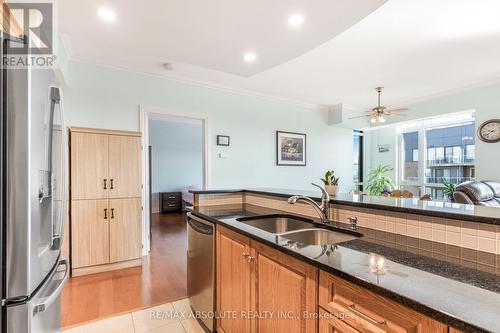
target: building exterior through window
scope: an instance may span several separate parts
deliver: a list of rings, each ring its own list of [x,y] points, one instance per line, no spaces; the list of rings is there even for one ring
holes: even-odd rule
[[[400,131],[400,149],[401,155],[399,167],[400,181],[400,188],[411,191],[416,197],[429,193],[434,199],[444,199],[443,191],[445,182],[456,184],[475,179],[475,130],[474,111],[457,117],[442,117],[416,122]]]

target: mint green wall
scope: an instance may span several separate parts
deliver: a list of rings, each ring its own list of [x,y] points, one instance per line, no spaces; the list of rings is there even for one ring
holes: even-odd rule
[[[149,143],[152,153],[152,178],[151,187],[153,193],[160,192],[182,191],[185,187],[194,185],[201,186],[203,183],[203,125],[201,120],[197,121],[183,122],[177,121],[149,120]]]
[[[69,86],[64,90],[66,118],[69,125],[126,130],[139,130],[139,115],[138,108],[140,104],[167,109],[174,112],[198,113],[209,117],[209,169],[212,187],[237,187],[246,186],[309,189],[311,180],[317,182],[326,168],[334,168],[341,177],[341,191],[348,191],[352,186],[352,130],[327,125],[327,113],[317,110],[312,110],[290,104],[277,102],[262,98],[217,90],[161,78],[74,62],[69,63]],[[275,165],[275,130],[280,130],[307,133],[307,167],[279,167]],[[214,144],[216,134],[230,135],[231,139],[231,147],[219,147]],[[218,153],[224,153],[227,158],[218,158]]]

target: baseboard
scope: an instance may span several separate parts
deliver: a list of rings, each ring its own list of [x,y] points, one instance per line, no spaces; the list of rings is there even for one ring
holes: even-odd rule
[[[77,268],[72,269],[72,277],[76,277],[79,276],[92,274],[104,272],[138,266],[142,266],[142,257],[137,259],[129,260],[115,263],[107,264],[92,266]]]

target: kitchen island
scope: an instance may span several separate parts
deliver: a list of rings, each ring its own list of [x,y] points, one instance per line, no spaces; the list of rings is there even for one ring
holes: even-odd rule
[[[360,288],[381,297],[381,302],[388,300],[402,306],[405,310],[411,310],[435,321],[446,325],[446,332],[455,330],[466,332],[500,332],[498,305],[500,301],[500,281],[497,268],[498,255],[439,242],[415,236],[408,232],[402,233],[387,227],[393,214],[404,214],[400,211],[387,210],[384,214],[386,227],[377,229],[372,227],[380,222],[380,215],[375,212],[362,218],[367,220],[357,230],[363,237],[330,246],[312,245],[302,246],[287,239],[248,225],[238,220],[242,217],[276,214],[289,214],[300,215],[310,218],[313,223],[318,221],[311,212],[306,209],[267,201],[273,197],[285,197],[298,192],[247,192],[237,191],[197,193],[207,197],[196,200],[192,213],[216,224],[222,230],[228,230],[312,266],[319,271],[317,279],[319,287],[319,311],[324,311],[327,305],[321,303],[321,285],[329,281],[327,277],[352,284],[352,290]],[[441,214],[435,220],[423,214],[416,220],[425,224],[438,226],[446,231],[447,225],[454,226],[455,211],[446,217]],[[316,225],[322,228],[342,228],[348,230],[350,226],[335,220],[335,204],[341,202],[332,199],[332,226]],[[494,224],[488,218],[496,218],[481,215],[481,221],[477,225],[485,223],[496,232]],[[349,205],[343,198],[342,207],[352,207],[351,213],[368,208]],[[409,228],[415,216],[405,215],[408,223]],[[483,264],[485,254],[491,264]],[[247,196],[241,193],[249,193],[259,198]],[[466,233],[473,225],[466,225]],[[441,327],[432,330],[442,332]],[[461,217],[466,216],[461,209]],[[471,222],[464,219],[462,223]],[[476,234],[482,229],[476,229]]]

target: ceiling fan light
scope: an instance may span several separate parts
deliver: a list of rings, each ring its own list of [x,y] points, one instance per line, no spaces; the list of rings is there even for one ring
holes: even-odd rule
[[[378,119],[379,122],[381,123],[385,123],[386,121],[386,119],[382,116],[381,115]]]
[[[371,124],[372,123],[376,123],[377,122],[377,118],[373,117],[370,119]]]

